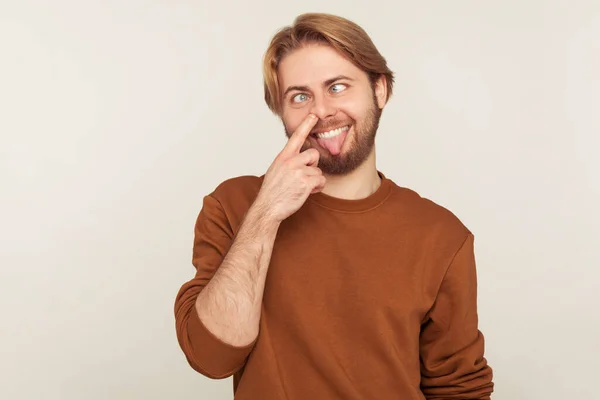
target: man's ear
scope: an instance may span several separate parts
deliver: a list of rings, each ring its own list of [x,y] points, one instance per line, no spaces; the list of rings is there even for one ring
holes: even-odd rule
[[[382,74],[376,79],[374,87],[375,95],[378,105],[380,109],[383,109],[387,101],[387,81],[386,76]]]

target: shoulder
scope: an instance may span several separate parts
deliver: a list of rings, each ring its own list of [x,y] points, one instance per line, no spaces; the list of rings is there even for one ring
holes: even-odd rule
[[[468,227],[462,221],[449,207],[429,198],[423,196],[415,190],[410,188],[399,186],[394,183],[392,199],[395,199],[399,211],[416,231],[424,237],[435,239],[436,244],[446,243],[451,247],[458,247],[472,234]]]
[[[243,217],[254,201],[261,187],[264,176],[244,175],[230,178],[223,181],[214,188],[205,198],[211,200],[211,204],[218,206],[234,228],[240,223]]]
[[[222,182],[214,189],[210,195],[217,199],[223,204],[253,201],[260,189],[264,176],[245,175],[241,176],[233,177]]]

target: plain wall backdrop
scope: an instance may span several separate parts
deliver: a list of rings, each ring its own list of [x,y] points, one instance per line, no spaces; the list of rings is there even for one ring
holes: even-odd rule
[[[61,400],[138,399],[232,399],[232,380],[212,381],[190,369],[175,339],[173,301],[180,286],[194,275],[191,259],[193,226],[204,196],[225,178],[247,174],[262,175],[285,142],[281,121],[269,112],[263,101],[261,59],[272,35],[301,12],[333,12],[358,22],[368,32],[397,75],[395,93],[383,114],[377,140],[378,167],[398,184],[413,189],[453,211],[475,234],[478,266],[480,327],[486,338],[486,355],[495,372],[495,400],[555,400],[600,398],[595,386],[600,369],[600,253],[600,160],[600,1],[391,1],[385,2],[307,1],[73,1],[1,1],[0,10],[0,398]]]

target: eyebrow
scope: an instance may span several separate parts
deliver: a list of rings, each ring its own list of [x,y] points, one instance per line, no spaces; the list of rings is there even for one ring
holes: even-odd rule
[[[327,80],[323,82],[323,87],[325,87],[330,85],[337,81],[341,80],[345,80],[352,81],[353,79],[343,75],[338,75],[338,76],[328,79]],[[306,86],[289,86],[285,91],[283,95],[283,97],[287,96],[288,93],[292,91],[310,91],[310,89]]]

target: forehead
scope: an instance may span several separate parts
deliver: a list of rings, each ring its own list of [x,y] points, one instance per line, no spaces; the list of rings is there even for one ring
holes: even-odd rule
[[[330,46],[321,44],[309,44],[293,51],[286,55],[279,64],[278,75],[282,90],[289,86],[299,85],[312,87],[336,76],[343,75],[356,79],[367,76],[364,72]]]

